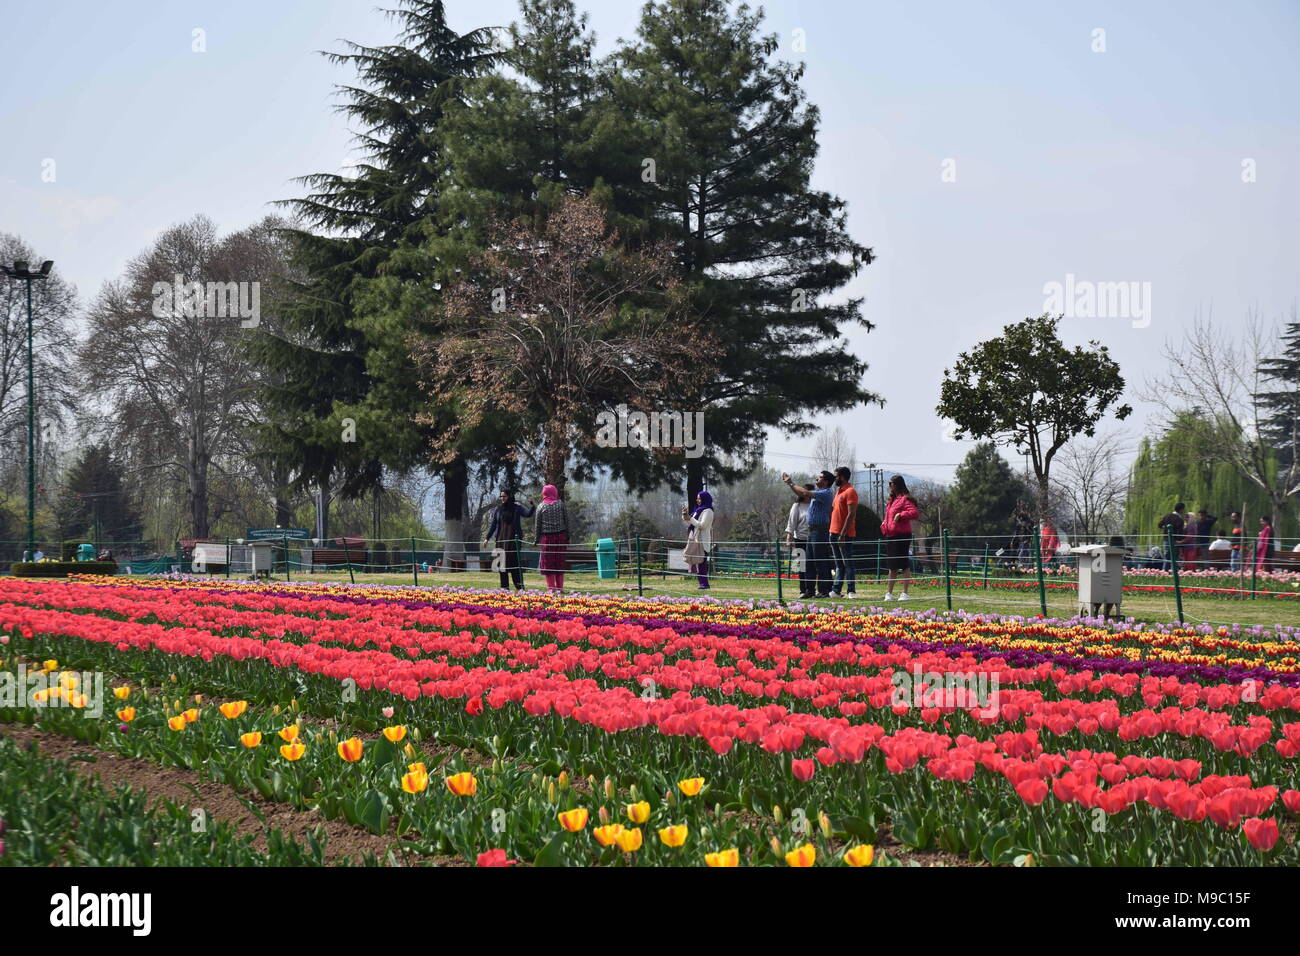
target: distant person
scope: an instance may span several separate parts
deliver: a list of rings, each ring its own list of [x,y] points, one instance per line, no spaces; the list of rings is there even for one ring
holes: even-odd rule
[[[1153,545],[1148,551],[1146,565],[1147,569],[1154,569],[1163,571],[1168,569],[1166,565],[1164,553],[1162,549],[1158,546]]]
[[[535,507],[525,508],[516,502],[513,490],[507,489],[500,492],[498,506],[493,513],[493,517],[487,536],[489,540],[495,539],[497,547],[505,553],[505,563],[499,572],[501,589],[509,589],[512,577],[516,590],[524,590],[521,556],[522,534],[522,519],[534,515]]]
[[[1242,565],[1241,555],[1242,543],[1244,536],[1244,526],[1241,513],[1233,510],[1230,517],[1232,524],[1230,539],[1232,543],[1230,562],[1230,570],[1237,571]]]
[[[1013,550],[1017,563],[1023,564],[1027,562],[1032,532],[1032,522],[1026,505],[1023,500],[1018,500],[1013,516]]]
[[[1271,521],[1271,516],[1261,515],[1260,520],[1261,528],[1256,539],[1255,562],[1255,568],[1257,572],[1266,572],[1271,569],[1274,532]]]
[[[544,577],[548,590],[562,591],[564,576],[567,570],[567,553],[569,525],[567,512],[564,502],[560,500],[557,487],[548,483],[542,490],[542,501],[536,508],[536,541],[540,549],[539,568]]]
[[[896,600],[905,601],[909,598],[908,590],[911,576],[910,553],[913,538],[912,523],[919,518],[919,508],[901,475],[893,475],[888,482],[889,497],[881,527],[885,542],[886,565],[889,575],[885,601],[894,600],[895,579],[901,576],[901,592]]]
[[[783,474],[782,479],[791,489],[796,496],[809,502],[809,548],[810,578],[814,597],[823,598],[830,596],[831,586],[831,562],[829,548],[829,530],[835,492],[835,477],[830,471],[822,471],[815,480],[814,486],[806,487],[793,484],[790,474]]]
[[[802,549],[804,553],[799,572],[799,598],[805,600],[813,596],[809,586],[811,580],[808,557],[808,540],[809,526],[808,522],[809,502],[804,500],[796,500],[791,506],[787,523],[785,540],[788,552],[793,556],[794,549]]]
[[[1230,539],[1220,536],[1211,541],[1208,547],[1208,551],[1210,558],[1210,566],[1215,567],[1229,566],[1232,552],[1232,543]]]
[[[697,494],[696,505],[692,512],[683,507],[682,516],[689,526],[688,537],[684,554],[686,562],[698,579],[698,590],[710,590],[708,575],[708,558],[712,545],[712,533],[711,529],[714,519],[714,509],[711,494],[703,490]]]
[[[1041,560],[1045,563],[1054,561],[1060,545],[1060,539],[1050,519],[1044,519],[1041,526],[1040,549]]]
[[[1205,553],[1213,537],[1213,527],[1218,518],[1210,513],[1203,507],[1198,511],[1194,529],[1189,529],[1190,546],[1192,553],[1189,563],[1193,566],[1203,564],[1205,557]]]
[[[851,482],[852,470],[845,466],[839,466],[835,473],[835,495],[833,500],[830,524],[830,545],[834,566],[834,577],[831,590],[832,596],[855,600],[854,540],[856,536],[856,519],[859,497]]]
[[[1178,548],[1184,541],[1187,519],[1185,503],[1180,501],[1175,504],[1173,511],[1163,517],[1158,524],[1159,530],[1165,533],[1167,540],[1171,535],[1174,548]],[[1171,561],[1178,552],[1171,550],[1169,557]]]

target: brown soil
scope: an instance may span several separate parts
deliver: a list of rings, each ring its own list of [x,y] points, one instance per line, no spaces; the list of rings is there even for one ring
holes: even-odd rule
[[[212,819],[232,825],[240,836],[255,835],[254,847],[265,850],[265,827],[272,826],[304,843],[308,833],[321,826],[327,835],[326,858],[332,863],[358,863],[366,852],[385,862],[390,848],[400,865],[466,866],[464,859],[450,856],[427,857],[413,854],[388,837],[376,835],[339,819],[325,820],[317,811],[300,811],[252,793],[242,795],[265,816],[265,824],[250,812],[234,789],[182,768],[166,768],[141,759],[112,754],[71,738],[16,724],[0,724],[0,733],[27,748],[34,740],[44,755],[67,762],[77,773],[97,779],[110,790],[118,783],[146,793],[153,804],[164,799],[187,808],[203,808]]]

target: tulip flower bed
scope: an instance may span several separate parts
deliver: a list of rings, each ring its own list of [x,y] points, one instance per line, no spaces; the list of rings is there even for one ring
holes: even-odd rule
[[[871,848],[881,839],[1000,864],[1297,864],[1295,762],[1300,749],[1300,671],[1289,635],[1180,628],[1157,631],[987,617],[819,612],[745,603],[637,600],[445,589],[300,587],[162,582],[148,585],[11,581],[0,584],[0,628],[22,659],[111,674],[125,691],[116,720],[86,720],[75,707],[0,711],[0,720],[25,720],[134,756],[199,769],[238,787],[403,839],[421,853],[454,852],[479,863],[698,865],[878,865],[892,860]],[[975,677],[994,688],[995,700],[953,699]]]

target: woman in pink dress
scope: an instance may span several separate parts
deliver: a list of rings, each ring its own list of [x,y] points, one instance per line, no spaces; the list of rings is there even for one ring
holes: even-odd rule
[[[1255,568],[1258,573],[1270,570],[1273,538],[1273,529],[1270,516],[1260,516],[1261,529],[1257,536],[1256,545]]]
[[[540,547],[539,569],[545,579],[549,590],[562,591],[564,575],[567,570],[568,518],[564,503],[559,499],[558,490],[554,485],[547,484],[542,491],[542,501],[536,508],[536,524],[537,542]]]

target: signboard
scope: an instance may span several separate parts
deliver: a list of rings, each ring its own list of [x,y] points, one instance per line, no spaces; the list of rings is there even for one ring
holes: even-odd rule
[[[265,540],[281,540],[285,538],[296,540],[309,540],[313,537],[308,530],[303,528],[249,528],[245,539],[250,541]]]

